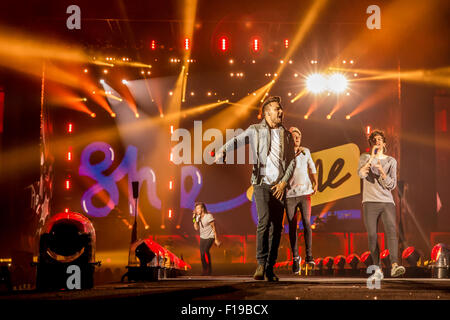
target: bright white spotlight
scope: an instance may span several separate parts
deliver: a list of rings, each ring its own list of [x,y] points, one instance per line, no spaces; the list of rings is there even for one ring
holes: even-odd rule
[[[100,79],[100,83],[102,84],[106,84],[105,83],[104,79]]]
[[[307,76],[306,83],[307,90],[313,93],[320,93],[326,90],[327,86],[327,82],[326,78],[322,75],[317,73]]]
[[[328,79],[328,89],[333,92],[338,93],[340,93],[346,90],[348,85],[348,81],[346,77],[342,74],[338,73],[333,73]]]
[[[124,80],[123,78],[122,83],[126,85],[128,82],[125,78]]]

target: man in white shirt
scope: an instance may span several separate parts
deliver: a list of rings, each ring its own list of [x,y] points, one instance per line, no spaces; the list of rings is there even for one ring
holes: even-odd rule
[[[312,256],[312,234],[310,221],[311,213],[311,201],[310,196],[318,191],[317,173],[315,165],[311,157],[310,149],[301,146],[301,141],[302,135],[300,130],[295,127],[291,127],[289,131],[292,133],[295,145],[295,169],[291,179],[290,179],[286,196],[286,212],[289,224],[289,236],[293,258],[293,262],[292,269],[294,273],[298,273],[301,259],[298,252],[297,225],[298,227],[297,208],[300,210],[304,231],[304,235],[306,251],[306,256],[305,261],[309,264],[314,264],[314,260]],[[309,167],[313,177],[313,183],[311,182],[308,171]]]

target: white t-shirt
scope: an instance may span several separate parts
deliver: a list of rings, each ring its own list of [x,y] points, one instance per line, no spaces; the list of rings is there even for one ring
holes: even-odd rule
[[[288,198],[306,195],[312,194],[313,192],[312,184],[308,172],[308,167],[310,168],[312,173],[315,174],[317,173],[315,165],[311,157],[310,149],[304,148],[303,147],[303,151],[295,158],[296,164],[294,172],[289,182],[288,190],[285,196]]]
[[[213,229],[211,225],[211,223],[215,220],[212,214],[208,213],[207,213],[200,219],[199,223],[200,233],[200,238],[206,239],[215,238],[214,230]]]
[[[280,130],[283,128],[278,128],[276,129],[270,129],[271,139],[270,151],[267,160],[265,167],[264,176],[262,182],[267,184],[272,185],[278,182],[281,171],[281,151]]]

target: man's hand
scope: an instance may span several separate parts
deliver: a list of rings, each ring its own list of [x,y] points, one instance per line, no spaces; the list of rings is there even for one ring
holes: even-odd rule
[[[215,239],[215,243],[217,247],[220,247],[222,243],[217,239]]]
[[[281,200],[283,197],[286,186],[286,182],[282,181],[272,187],[271,190],[273,191],[273,195],[279,200]]]
[[[367,176],[369,172],[370,165],[369,163],[367,164],[360,169],[361,175],[363,176]]]
[[[318,187],[317,183],[314,183],[313,188],[313,194],[312,192],[313,195],[317,193],[318,189]]]
[[[383,169],[381,165],[380,161],[379,159],[377,163],[372,165],[375,168],[379,170],[377,171],[379,171],[382,178],[385,179],[386,179],[386,174]]]
[[[220,162],[224,157],[224,155],[222,151],[220,151],[216,153],[215,154],[214,164],[216,164],[220,163]]]

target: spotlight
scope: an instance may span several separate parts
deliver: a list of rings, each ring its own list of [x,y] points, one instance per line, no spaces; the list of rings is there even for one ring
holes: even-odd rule
[[[325,117],[329,120],[331,119],[331,115],[329,114]]]
[[[334,258],[334,262],[333,262],[335,266],[336,270],[338,274],[342,274],[344,270],[344,268],[346,261],[345,257],[343,255],[339,255]]]
[[[330,256],[326,256],[328,257],[324,258],[323,262],[323,266],[327,268],[330,271],[332,268],[334,262],[334,258]]]
[[[128,82],[128,81],[124,79],[123,78],[122,83],[126,85]]]
[[[363,253],[360,258],[360,261],[367,267],[371,265],[373,265],[373,261],[370,250]]]
[[[93,119],[94,117],[95,119],[96,115],[95,113],[91,113],[90,115]]]
[[[88,73],[88,69],[86,67],[84,70],[84,73]]]
[[[103,72],[104,74],[108,74],[108,70],[106,69],[104,69]]]
[[[346,259],[346,263],[351,266],[352,269],[356,269],[357,266],[360,261],[360,257],[357,254],[353,253],[354,254],[350,254]]]
[[[382,263],[383,263],[386,268],[389,268],[391,264],[390,263],[390,254],[388,249],[384,249],[380,254],[380,259]]]
[[[53,215],[45,224],[39,242],[39,253],[37,267],[37,289],[81,289],[93,287],[93,278],[95,265],[99,265],[95,261],[95,231],[91,222],[84,216],[78,213],[70,212],[63,212]],[[75,281],[69,279],[76,269],[78,268],[79,279]]]
[[[304,115],[304,119],[306,120],[310,117],[308,115]]]
[[[115,118],[116,117],[116,113],[112,112],[114,113],[111,113],[111,117]]]
[[[104,79],[100,79],[100,83],[102,84],[106,84],[105,83]]]
[[[135,113],[135,117],[138,118],[140,117],[139,113]]]
[[[347,120],[351,119],[351,117],[352,116],[348,115],[346,117]]]
[[[327,81],[325,77],[323,75],[315,73],[307,77],[306,82],[306,84],[307,90],[313,93],[317,94],[322,92],[326,90],[327,86]]]
[[[402,254],[402,258],[409,266],[413,267],[418,266],[419,261],[420,259],[420,255],[415,248],[416,247],[410,246],[404,250]]]
[[[315,268],[319,269],[317,270],[322,270],[323,268],[323,258],[316,258],[314,262],[315,262]]]
[[[233,64],[234,62],[233,58],[232,60],[231,58],[229,61],[229,64]]]
[[[440,279],[447,278],[449,277],[449,268],[450,250],[445,244],[439,243],[433,247],[431,254],[431,259],[433,263],[432,266],[432,277]]]
[[[338,73],[334,73],[329,77],[328,82],[328,89],[333,92],[338,93],[344,92],[348,85],[348,83],[347,78],[342,74]]]

